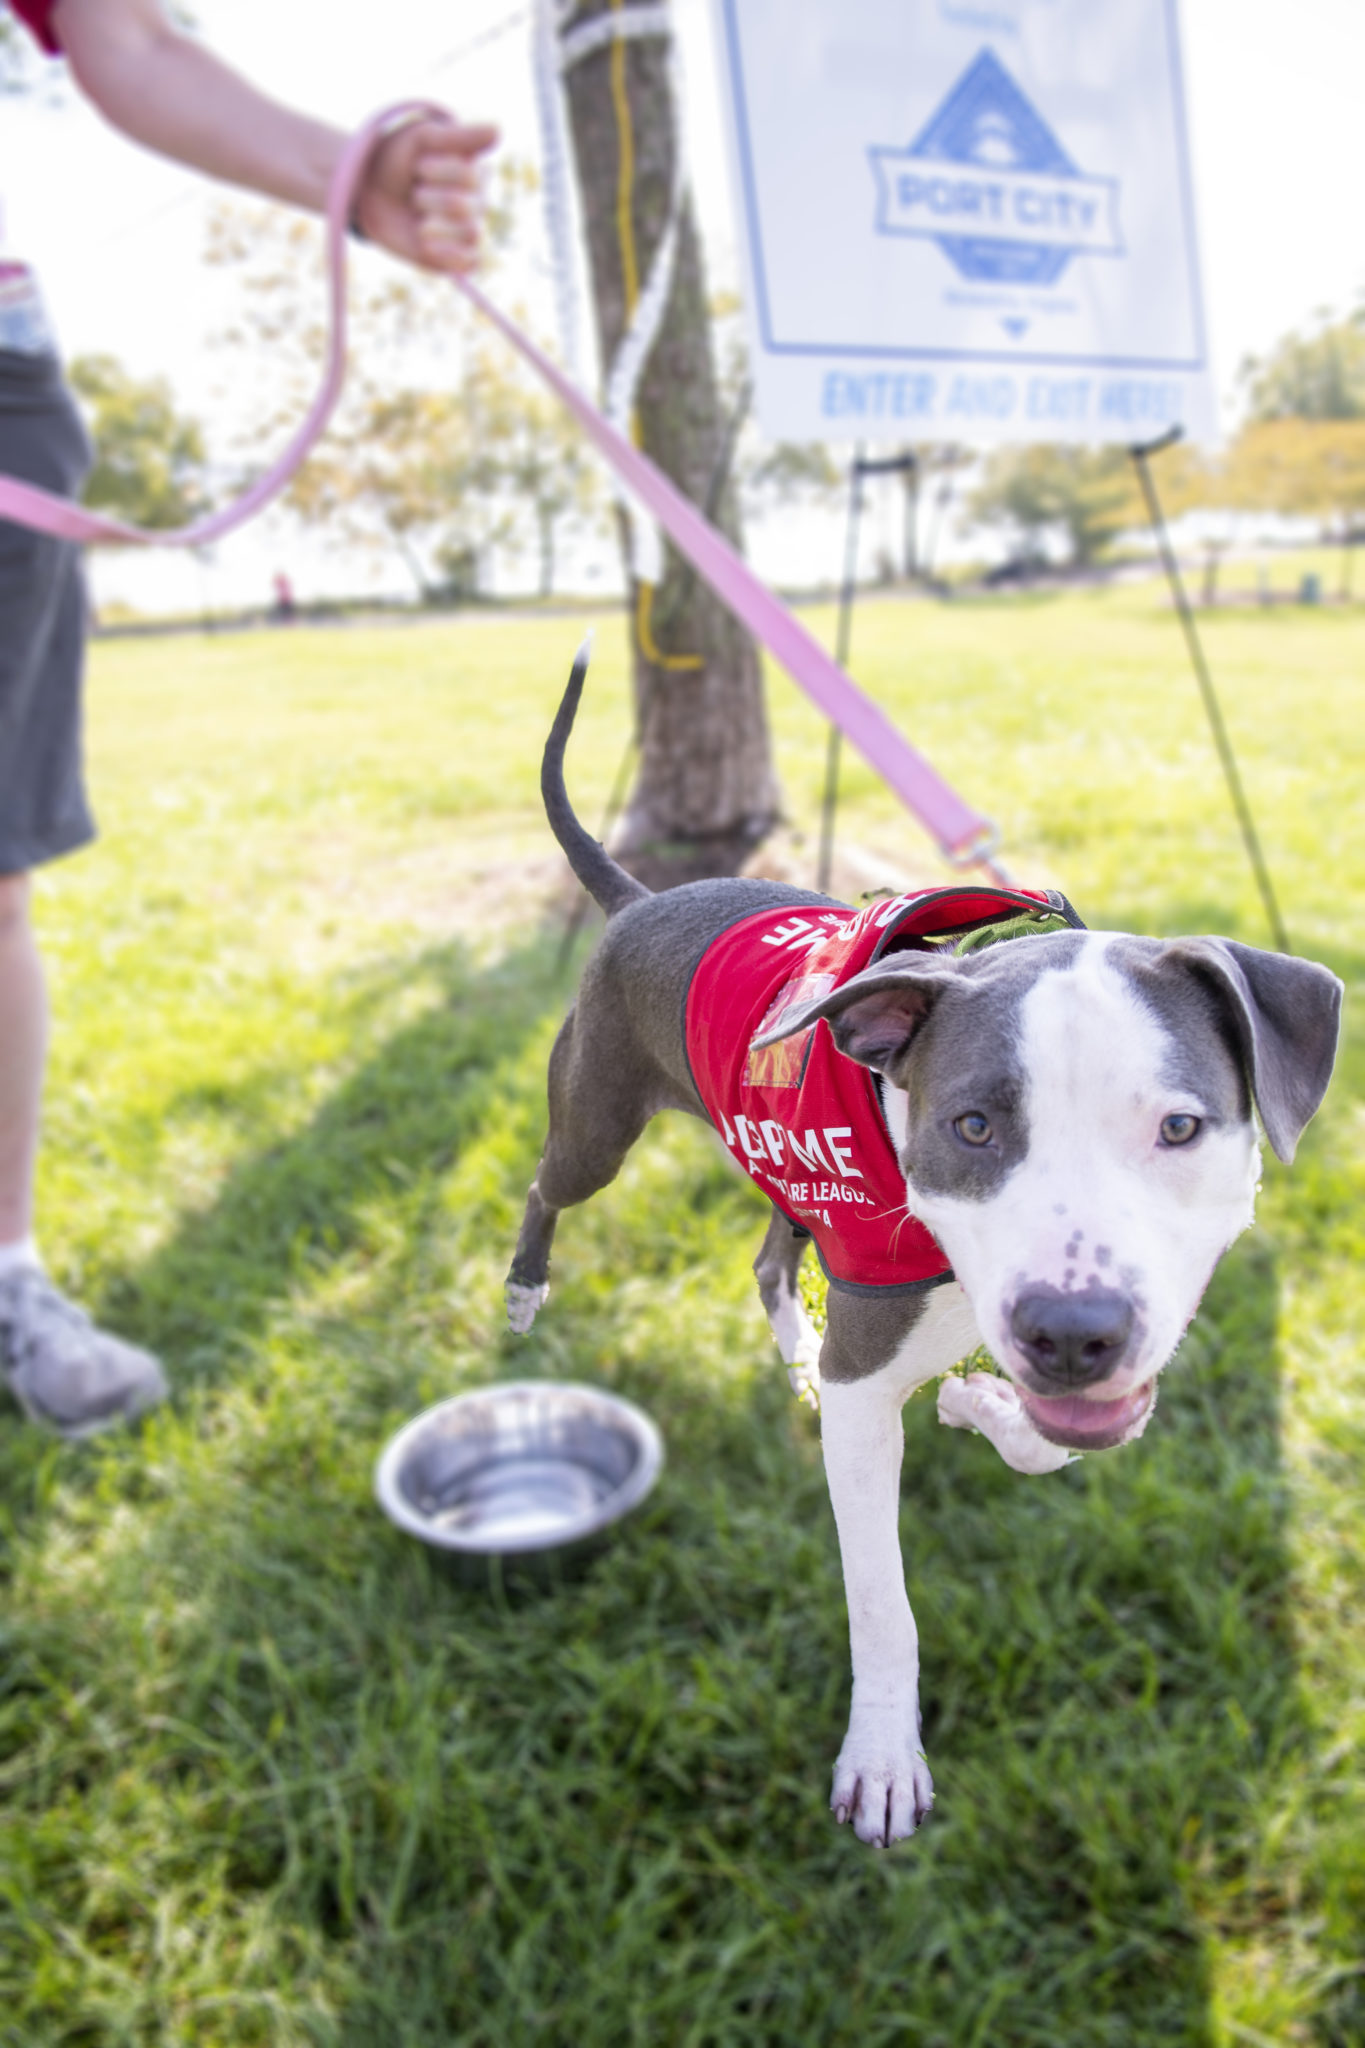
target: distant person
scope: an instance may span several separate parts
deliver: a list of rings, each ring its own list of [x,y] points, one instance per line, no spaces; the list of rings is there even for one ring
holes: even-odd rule
[[[296,602],[291,579],[285,571],[275,572],[272,582],[274,601],[271,615],[276,624],[292,624],[296,616]]]
[[[81,689],[85,609],[80,556],[75,547],[0,521],[0,1373],[29,1417],[67,1436],[79,1436],[147,1409],[167,1391],[158,1360],[100,1329],[52,1284],[41,1263],[34,1235],[33,1192],[47,1028],[44,981],[29,914],[29,872],[87,843],[95,834],[81,775]],[[156,0],[11,0],[11,6],[50,54],[65,53],[76,85],[108,121],[136,143],[237,186],[319,213],[347,136],[267,97],[168,20]],[[429,117],[395,129],[372,154],[351,215],[353,230],[424,269],[461,273],[476,262],[482,213],[478,160],[497,139],[495,128]],[[0,470],[75,498],[91,461],[85,434],[58,364],[31,269],[11,259],[0,264]],[[336,14],[315,0],[319,34],[337,33]],[[71,179],[70,206],[80,220],[80,187]]]

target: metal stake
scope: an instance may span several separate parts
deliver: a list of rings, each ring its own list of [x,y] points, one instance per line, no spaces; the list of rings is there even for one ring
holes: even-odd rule
[[[1184,430],[1177,426],[1150,443],[1133,445],[1129,449],[1143,492],[1148,515],[1181,625],[1238,822],[1277,950],[1290,956],[1292,947],[1278,907],[1271,879],[1202,647],[1194,614],[1188,599],[1149,465],[1149,458],[1180,440]]]

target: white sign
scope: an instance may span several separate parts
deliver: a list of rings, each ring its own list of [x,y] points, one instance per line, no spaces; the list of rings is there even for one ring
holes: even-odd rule
[[[1201,299],[1175,0],[714,0],[748,295],[760,420],[779,439],[1140,442],[1178,425],[1198,439],[1217,431]]]

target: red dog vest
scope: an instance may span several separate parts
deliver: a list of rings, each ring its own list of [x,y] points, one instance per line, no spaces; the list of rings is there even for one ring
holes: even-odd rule
[[[948,1261],[927,1227],[907,1213],[905,1185],[870,1070],[838,1052],[826,1021],[759,1051],[751,1043],[792,1007],[822,997],[892,950],[927,950],[926,939],[960,935],[1020,914],[1058,908],[1044,892],[952,887],[926,889],[874,904],[860,913],[803,906],[767,910],[741,918],[710,943],[692,974],[685,1005],[685,1040],[692,1076],[707,1113],[735,1158],[793,1224],[811,1234],[831,1285],[858,1288],[916,1287],[952,1276]]]

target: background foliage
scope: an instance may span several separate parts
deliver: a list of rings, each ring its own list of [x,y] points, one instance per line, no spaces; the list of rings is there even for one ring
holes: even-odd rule
[[[136,379],[110,354],[76,357],[67,368],[68,379],[86,411],[95,457],[82,497],[87,505],[127,521],[156,528],[171,528],[188,522],[208,507],[205,494],[207,462],[203,433],[197,421],[177,411],[167,379]]]
[[[291,484],[284,502],[297,519],[345,545],[396,551],[421,598],[480,590],[493,547],[518,543],[536,554],[542,596],[553,588],[556,532],[564,520],[593,521],[604,502],[598,469],[562,410],[476,322],[447,280],[403,271],[369,252],[353,251],[348,314],[350,371],[347,389],[325,441]],[[320,225],[274,208],[237,205],[220,208],[210,233],[209,261],[236,271],[242,312],[217,339],[226,363],[255,362],[267,351],[275,369],[276,417],[264,425],[253,407],[251,444],[280,437],[295,420],[318,382],[326,342]],[[489,199],[487,233],[492,273],[522,232],[535,181],[530,166],[509,159],[498,166]]]

